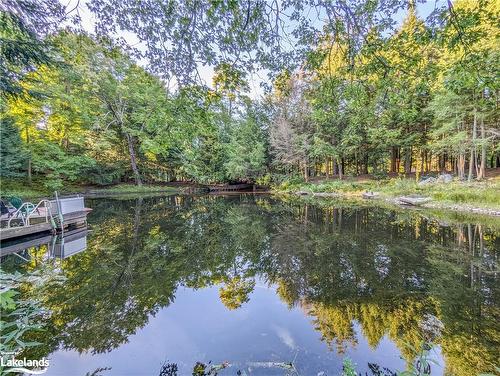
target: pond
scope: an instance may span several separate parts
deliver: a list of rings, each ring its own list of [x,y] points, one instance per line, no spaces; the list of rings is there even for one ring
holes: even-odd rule
[[[500,295],[498,259],[500,248],[500,229],[491,219],[465,218],[452,214],[370,207],[366,204],[337,201],[306,201],[296,198],[277,199],[267,195],[205,195],[86,200],[93,211],[88,218],[89,231],[59,244],[59,254],[48,243],[3,258],[3,270],[32,271],[49,265],[66,280],[37,297],[52,313],[46,316],[45,329],[33,337],[43,344],[29,350],[26,355],[34,358],[49,357],[50,365],[46,375],[83,376],[102,368],[94,375],[160,375],[161,370],[178,368],[178,375],[190,375],[196,362],[213,365],[230,364],[219,375],[341,375],[343,360],[350,359],[362,375],[391,375],[422,358],[417,354],[427,347],[432,375],[476,375],[482,372],[493,372],[499,364],[500,334]]]

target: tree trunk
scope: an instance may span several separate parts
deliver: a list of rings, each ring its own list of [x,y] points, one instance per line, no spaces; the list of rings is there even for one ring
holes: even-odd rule
[[[424,165],[425,159],[425,151],[423,150],[421,150],[421,154],[420,169],[420,173],[424,172],[424,168],[425,164]]]
[[[412,147],[409,147],[405,149],[405,161],[404,166],[405,170],[405,174],[409,174],[411,173],[412,161]]]
[[[485,177],[486,161],[486,154],[487,150],[486,139],[484,123],[484,119],[481,119],[481,143],[482,141],[481,150],[481,163],[479,173],[477,177],[478,180],[484,179]]]
[[[460,153],[457,159],[457,173],[460,180],[466,179],[465,178],[465,157],[464,153]]]
[[[469,163],[468,180],[469,182],[472,181],[473,176],[473,172],[475,161],[475,140],[476,136],[477,120],[477,111],[478,110],[474,109],[474,116],[472,134],[472,141],[470,155]]]
[[[28,184],[31,185],[32,183],[32,156],[31,149],[30,138],[29,129],[27,125],[25,129],[26,135],[26,142],[29,153],[28,160],[27,172],[27,176]]]
[[[400,169],[401,156],[401,152],[399,148],[396,148],[396,168],[395,172],[399,173]]]
[[[136,183],[136,185],[141,186],[142,186],[142,183],[139,171],[137,164],[135,151],[134,148],[132,136],[128,133],[125,133],[128,145],[130,157],[131,165],[134,175]]]
[[[338,160],[338,169],[339,179],[341,180],[343,179],[344,167],[344,162],[342,158],[339,162]]]
[[[395,147],[392,147],[391,150],[391,163],[390,172],[395,173],[396,171],[396,163],[397,151]]]
[[[30,185],[32,184],[32,164],[31,155],[28,159],[27,176],[29,186]]]

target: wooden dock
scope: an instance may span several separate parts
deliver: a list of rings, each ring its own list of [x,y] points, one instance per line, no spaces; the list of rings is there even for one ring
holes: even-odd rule
[[[65,258],[83,251],[86,247],[86,239],[88,232],[87,226],[79,227],[64,232],[64,236],[60,235],[54,235],[34,234],[23,239],[12,239],[2,244],[0,248],[0,257],[6,256],[10,254],[17,253],[33,247],[38,247],[46,244],[48,252],[48,256],[52,258]]]
[[[0,248],[0,256],[4,256],[21,251],[28,248],[40,246],[41,245],[50,243],[54,236],[50,234],[51,235],[44,235],[36,237],[28,237],[29,240],[13,241],[9,242],[8,241],[6,245],[2,244]]]
[[[43,233],[56,232],[73,225],[81,224],[86,222],[87,216],[92,209],[87,208],[81,211],[64,214],[63,217],[62,225],[58,222],[56,222],[56,228],[53,228],[51,223],[49,222],[38,223],[26,226],[19,226],[0,229],[0,240],[2,241],[34,234]]]
[[[253,189],[255,185],[251,184],[244,183],[240,184],[225,184],[209,185],[207,189],[211,192],[235,191],[248,190]]]
[[[83,197],[79,196],[59,199],[56,194],[56,200],[51,201],[44,199],[40,201],[37,205],[27,202],[23,203],[21,207],[15,212],[0,221],[0,241],[25,237],[36,234],[50,233],[54,234],[70,226],[86,223],[88,213],[93,210],[85,207]]]

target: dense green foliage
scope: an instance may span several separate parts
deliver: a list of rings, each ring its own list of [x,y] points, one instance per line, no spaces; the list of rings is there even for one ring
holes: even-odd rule
[[[19,82],[28,71],[32,71],[42,64],[50,64],[54,63],[50,55],[50,46],[43,37],[51,31],[62,18],[64,14],[64,7],[56,0],[47,0],[40,2],[29,0],[24,1],[12,0],[4,0],[0,6],[0,92],[3,97],[17,95],[37,95],[37,92],[26,92]]]
[[[444,16],[444,25],[437,30],[429,28],[411,7],[400,29],[392,35],[385,37],[374,27],[363,46],[353,52],[349,48],[349,41],[338,36],[328,37],[319,45],[318,50],[306,67],[296,74],[286,76],[276,87],[276,102],[282,110],[274,127],[276,135],[271,141],[271,147],[279,161],[286,161],[302,172],[305,180],[312,175],[350,174],[416,172],[443,170],[455,170],[459,178],[465,178],[465,162],[469,162],[469,180],[474,176],[484,179],[486,166],[495,167],[498,154],[498,75],[499,31],[494,23],[499,13],[498,4],[469,1],[455,3],[453,17]],[[464,35],[471,38],[464,47],[455,40]]]
[[[0,144],[0,158],[2,162],[0,166],[0,177],[7,178],[18,177],[22,176],[25,159],[25,155],[21,138],[20,137],[18,128],[16,127],[11,119],[7,117],[2,119],[0,124],[1,128],[2,141]]]
[[[252,2],[215,2],[199,6],[181,1],[167,9],[153,9],[151,5],[128,1],[115,7],[115,0],[92,0],[88,7],[97,14],[100,34],[92,35],[51,26],[65,15],[55,0],[36,2],[10,2],[2,11],[2,61],[4,103],[2,108],[2,176],[41,180],[47,190],[59,189],[69,184],[109,185],[121,182],[162,182],[185,180],[206,183],[241,181],[262,182],[302,179],[362,174],[412,173],[451,170],[461,179],[484,179],[487,168],[499,166],[498,88],[499,54],[498,2],[463,0],[435,10],[426,20],[419,18],[414,2],[379,3],[353,4],[354,15],[343,5],[336,10],[327,4],[307,4],[331,15],[323,30],[316,30],[303,13],[300,2],[288,2],[284,8],[294,10],[288,22],[297,21],[297,50],[282,50],[282,30],[273,34],[264,20],[273,11]],[[112,39],[114,28],[132,31],[146,44],[147,69],[136,61],[135,52]],[[264,98],[249,99],[249,74],[256,65],[270,69],[271,80]],[[213,88],[191,78],[197,68],[196,60],[214,67]],[[403,21],[394,29],[387,23],[398,9],[405,12]],[[151,29],[148,23],[163,22],[170,27]],[[175,90],[169,89],[164,78],[176,79]],[[45,34],[36,31],[43,24]]]

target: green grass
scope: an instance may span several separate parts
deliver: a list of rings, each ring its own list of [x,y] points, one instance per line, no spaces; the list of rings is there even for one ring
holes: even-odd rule
[[[25,181],[21,180],[13,179],[8,179],[2,178],[0,186],[0,193],[1,197],[20,197],[24,199],[31,199],[43,197],[47,196],[49,193],[45,187],[37,182],[34,181],[30,186]]]
[[[87,187],[76,185],[68,185],[59,191],[60,194],[82,193],[99,194],[111,194],[115,195],[122,194],[134,194],[168,192],[178,192],[178,189],[174,187],[157,185],[148,185],[138,186],[131,184],[121,184],[108,187]],[[32,200],[44,197],[52,197],[55,193],[45,188],[41,181],[34,181],[29,186],[26,181],[14,179],[2,179],[0,189],[0,197],[10,197],[14,196],[19,197],[25,200]]]
[[[500,209],[500,179],[471,183],[455,181],[448,183],[437,183],[423,186],[419,186],[413,179],[397,178],[396,179],[376,180],[368,180],[358,181],[350,179],[321,182],[315,183],[285,182],[272,188],[276,192],[284,192],[291,193],[299,191],[320,192],[336,192],[344,194],[348,196],[359,196],[362,192],[369,191],[380,192],[383,197],[395,197],[403,195],[415,194],[432,197],[433,201],[454,204],[471,204],[483,207]]]
[[[179,190],[175,187],[156,185],[144,185],[140,186],[129,184],[118,184],[107,188],[92,189],[88,192],[93,194],[95,193],[99,194],[100,193],[118,194],[141,193],[169,192],[176,192]]]

